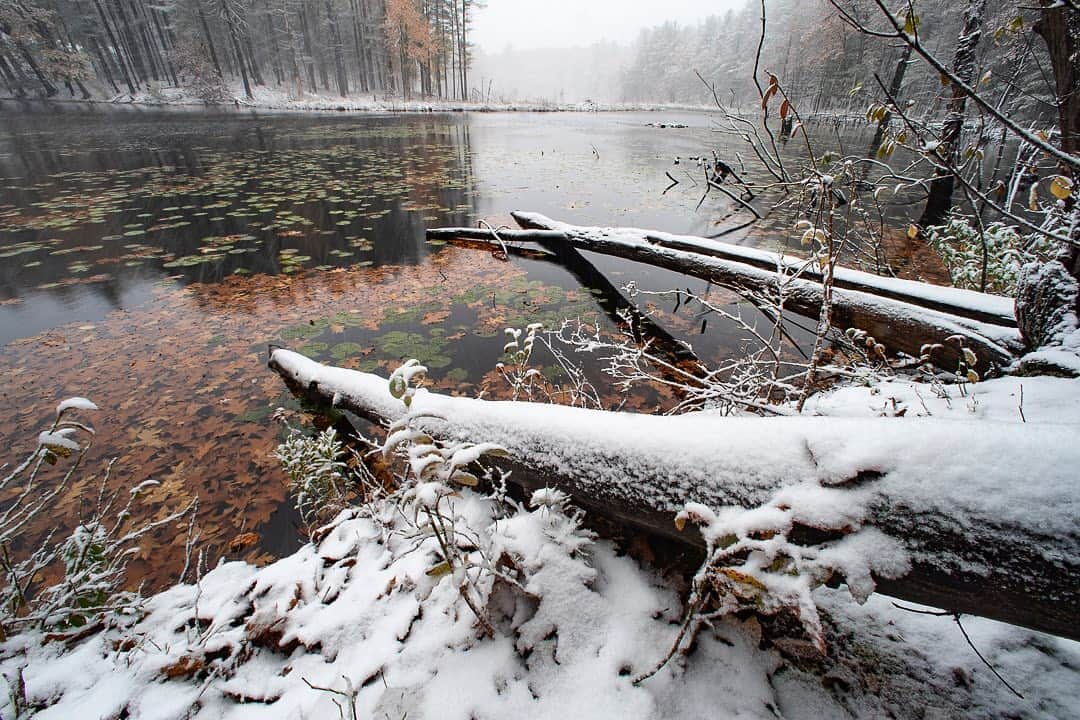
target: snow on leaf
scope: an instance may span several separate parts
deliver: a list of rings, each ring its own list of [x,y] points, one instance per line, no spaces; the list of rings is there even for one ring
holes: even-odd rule
[[[60,449],[68,451],[77,451],[81,448],[78,443],[65,435],[64,431],[54,432],[45,431],[39,434],[38,439],[38,445],[44,447],[51,449]]]
[[[55,414],[59,415],[70,409],[74,409],[91,411],[95,411],[99,409],[97,405],[85,398],[81,397],[72,397],[64,400],[57,405]]]

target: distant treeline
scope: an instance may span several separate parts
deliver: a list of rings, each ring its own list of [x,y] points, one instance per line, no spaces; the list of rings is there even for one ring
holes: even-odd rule
[[[240,82],[248,98],[256,86],[272,86],[297,94],[394,93],[405,98],[415,94],[461,99],[469,97],[470,27],[475,0],[0,0],[0,88],[17,97],[67,95],[86,98],[119,93],[157,92],[166,87],[183,87],[210,101],[227,100],[226,82]]]
[[[867,35],[851,27],[828,0],[767,0],[764,41],[758,79],[765,83],[767,72],[777,75],[794,102],[805,113],[848,110],[862,114],[870,100],[882,96],[875,72],[887,88],[903,48]],[[762,25],[761,0],[745,0],[743,6],[690,27],[667,23],[642,32],[635,43],[633,59],[623,74],[621,99],[629,102],[712,103],[711,91],[692,71],[697,70],[725,103],[743,107],[759,102],[753,71]],[[1056,118],[1046,45],[1019,24],[1020,1],[989,0],[983,19],[983,37],[977,51],[977,78],[995,99],[1003,99],[1012,115],[1027,119]],[[967,3],[954,0],[916,0],[913,4],[917,13],[919,37],[946,63],[951,62]],[[917,116],[933,114],[942,94],[942,81],[923,63],[911,63],[903,85],[903,99]],[[882,15],[873,0],[844,0],[842,6],[861,22],[881,26]]]

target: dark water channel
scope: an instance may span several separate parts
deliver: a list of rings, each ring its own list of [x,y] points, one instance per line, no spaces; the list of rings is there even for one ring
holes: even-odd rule
[[[197,493],[202,499],[203,540],[219,554],[263,558],[289,551],[296,542],[281,475],[271,454],[283,428],[269,418],[277,406],[297,407],[264,363],[267,343],[290,346],[323,361],[386,373],[402,359],[417,357],[430,367],[433,387],[448,392],[497,396],[505,389],[493,368],[500,358],[504,329],[541,321],[550,328],[573,316],[609,329],[621,287],[631,280],[648,289],[688,288],[753,319],[756,311],[731,294],[670,273],[596,255],[582,268],[517,256],[507,263],[482,250],[428,243],[426,227],[510,222],[508,211],[524,208],[578,224],[634,226],[708,235],[730,219],[731,202],[714,192],[700,204],[702,190],[691,178],[702,172],[686,159],[727,141],[711,131],[709,115],[657,113],[388,115],[162,112],[0,104],[0,444],[4,461],[14,461],[44,424],[57,400],[70,394],[92,397],[103,409],[94,420],[100,432],[87,467],[119,455],[117,482],[127,487],[150,477],[162,482],[147,500],[150,516]],[[701,358],[715,358],[738,351],[744,341],[737,329],[673,298],[653,299],[658,319],[674,337],[690,341]],[[140,557],[135,572],[160,581],[177,566],[182,541],[163,534],[160,546]],[[729,243],[785,243],[792,218],[777,214],[756,228],[724,237]],[[67,522],[84,511],[89,479],[66,497],[55,515]],[[627,406],[654,410],[657,398],[641,397]],[[683,123],[686,128],[649,127],[657,121]],[[684,180],[667,192],[669,170]],[[537,359],[544,372],[555,379],[559,371]]]

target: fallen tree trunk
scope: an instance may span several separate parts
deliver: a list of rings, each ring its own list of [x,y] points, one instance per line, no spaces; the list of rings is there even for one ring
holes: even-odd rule
[[[838,266],[835,271],[835,287],[860,291],[961,317],[1010,328],[1017,326],[1012,298],[914,281],[880,276],[859,270]],[[737,262],[770,271],[783,267],[791,273],[802,267],[805,262],[802,258],[726,243],[708,238],[676,235],[628,228],[618,231],[642,237],[651,244]],[[600,229],[574,226],[552,220],[536,213],[514,212],[514,217],[526,230],[499,230],[498,235],[504,242],[533,242],[549,248],[555,243],[568,241],[568,236],[586,237]],[[492,231],[481,228],[433,228],[426,231],[428,237],[442,239],[463,238],[490,242],[493,238]],[[802,273],[803,277],[820,283],[821,273],[807,268]],[[602,229],[609,235],[612,230]]]
[[[918,358],[923,344],[936,343],[944,346],[933,359],[941,366],[953,370],[961,358],[959,344],[946,339],[957,335],[978,355],[980,373],[1010,365],[1023,345],[1014,323],[1006,324],[1005,307],[1010,302],[1005,298],[887,278],[845,269],[837,272],[837,282],[833,295],[833,326],[838,329],[859,328],[893,349]],[[573,247],[650,264],[745,292],[774,297],[782,286],[785,308],[808,317],[818,317],[823,295],[822,284],[806,276],[795,277],[775,271],[780,266],[789,272],[799,265],[774,254],[687,236],[672,236],[640,230],[579,227],[556,222],[537,214],[514,212],[514,217],[523,227],[544,230],[544,242],[555,242],[552,231],[561,232]],[[993,318],[993,322],[977,319],[974,315]],[[947,312],[929,306],[948,307]]]
[[[513,402],[493,402],[445,396],[420,390],[411,404],[414,413],[435,415],[414,420],[429,434],[445,441],[497,442],[511,455],[492,462],[512,472],[511,481],[527,489],[555,487],[569,494],[582,508],[642,530],[700,546],[700,536],[677,532],[672,519],[688,500],[711,506],[757,507],[781,488],[805,480],[831,485],[848,483],[866,499],[869,522],[903,543],[912,560],[912,571],[900,580],[881,582],[878,589],[890,595],[958,612],[980,615],[1080,640],[1080,535],[1075,520],[1079,507],[1073,474],[1080,463],[1075,426],[913,418],[725,417],[704,413],[662,417]],[[406,407],[391,396],[384,377],[322,365],[291,351],[274,349],[268,364],[298,393],[315,402],[346,410],[376,422],[387,423],[404,417]]]
[[[961,317],[1010,328],[1017,326],[1012,298],[951,287],[937,286],[917,281],[886,277],[838,265],[835,271],[835,287],[860,291]],[[778,267],[793,272],[802,267],[805,262],[802,258],[722,242],[708,238],[676,235],[635,229],[620,230],[642,236],[650,243],[660,246],[742,263],[774,272]],[[574,226],[552,220],[535,213],[514,212],[514,216],[526,230],[499,230],[498,235],[504,242],[533,242],[549,248],[556,243],[569,241],[568,234],[582,236],[599,229]],[[491,242],[493,238],[491,230],[480,228],[431,228],[426,231],[428,238],[439,239],[459,238]],[[816,282],[822,281],[820,271],[804,269],[801,276]]]

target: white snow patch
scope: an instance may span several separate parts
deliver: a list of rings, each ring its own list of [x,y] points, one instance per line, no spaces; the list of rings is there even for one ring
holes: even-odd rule
[[[95,411],[99,409],[97,405],[86,398],[80,397],[71,397],[60,402],[56,408],[56,414],[59,415],[69,409],[75,409],[91,411]]]

